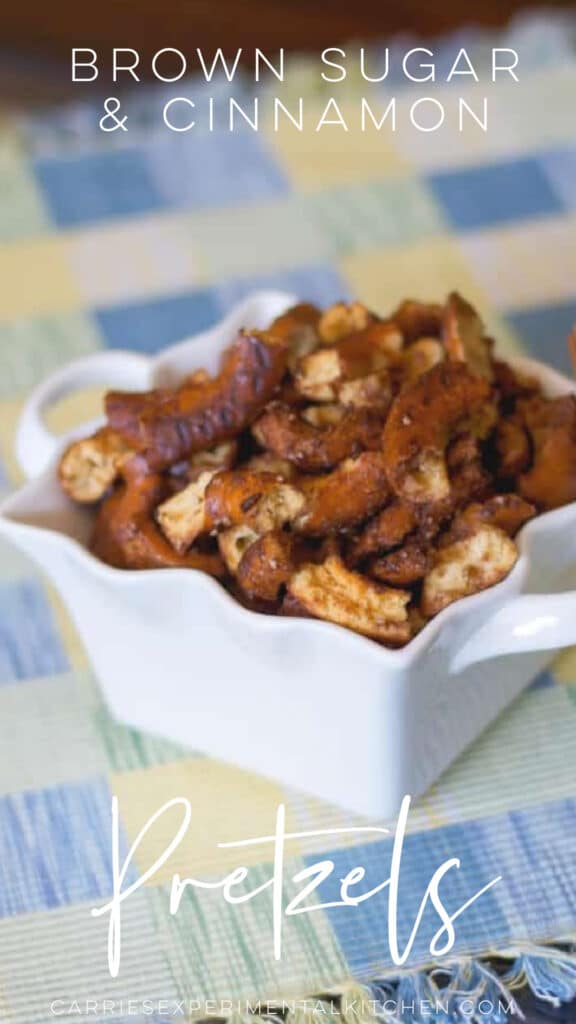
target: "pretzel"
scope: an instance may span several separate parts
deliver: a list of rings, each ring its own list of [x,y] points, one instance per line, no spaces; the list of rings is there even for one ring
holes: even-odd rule
[[[384,415],[379,410],[363,409],[349,409],[334,425],[322,428],[314,426],[305,420],[300,413],[281,403],[271,403],[252,427],[252,433],[262,447],[291,462],[304,472],[314,473],[329,469],[341,461],[366,449],[380,448]]]
[[[430,563],[430,556],[428,550],[419,541],[411,541],[402,547],[370,562],[367,570],[369,575],[379,581],[392,586],[407,587],[415,584],[424,578]]]
[[[279,480],[274,474],[258,473],[245,468],[216,474],[208,484],[204,497],[206,521],[211,529],[233,526],[243,523],[260,533],[280,528],[295,519],[305,506],[305,495],[294,486]]]
[[[338,398],[339,388],[343,382],[366,376],[384,370],[398,362],[398,352],[402,345],[402,337],[394,324],[386,321],[373,321],[362,330],[348,335],[332,346],[318,349],[300,360],[296,369],[294,382],[297,392],[304,397],[316,401],[333,401]]]
[[[277,600],[282,587],[286,585],[294,572],[294,536],[280,531],[273,531],[265,534],[247,547],[240,560],[236,570],[238,584],[249,598],[272,602]]]
[[[214,576],[223,576],[224,568],[218,555],[198,551],[179,554],[162,535],[154,520],[154,509],[166,496],[167,480],[158,474],[151,473],[144,459],[136,455],[123,465],[123,480],[114,492],[100,506],[96,515],[90,546],[95,555],[115,567],[126,569],[140,569],[177,567],[198,569]]]
[[[188,481],[192,482],[205,471],[217,471],[231,468],[235,463],[238,453],[238,442],[234,440],[228,440],[208,449],[200,451],[192,455],[184,464],[180,464]],[[173,473],[175,467],[171,467]]]
[[[154,469],[163,468],[233,437],[249,425],[275,392],[285,371],[287,356],[286,343],[268,332],[241,332],[236,342],[224,355],[218,376],[202,386],[183,387],[176,389],[160,389],[140,394],[109,391],[104,402],[109,423],[130,445],[145,453],[148,464]]]
[[[352,565],[373,554],[384,553],[400,546],[412,532],[417,531],[421,541],[428,543],[437,535],[443,524],[461,505],[486,495],[489,479],[481,463],[477,441],[469,435],[462,435],[449,446],[446,453],[446,461],[451,484],[450,493],[444,500],[430,504],[415,505],[395,499],[374,518],[366,526],[351,545],[349,554]]]
[[[520,409],[532,441],[534,456],[532,468],[518,479],[518,487],[522,496],[542,509],[553,509],[576,500],[576,398],[571,394],[551,400],[545,400],[541,398],[528,399],[520,403]]]
[[[376,372],[348,381],[344,381],[339,385],[337,393],[339,403],[344,407],[367,408],[375,408],[387,412],[392,400],[392,389],[390,376],[387,372],[381,373]]]
[[[287,343],[289,349],[288,364],[291,369],[295,367],[299,359],[314,350],[320,343],[318,328],[321,314],[316,306],[306,303],[301,303],[291,308],[273,321],[270,327],[270,332]]]
[[[406,345],[410,345],[422,337],[441,337],[443,310],[441,305],[433,303],[424,303],[409,299],[403,301],[391,315],[390,319],[396,324],[404,339]]]
[[[318,329],[320,339],[323,344],[333,344],[350,334],[362,330],[375,319],[373,314],[360,302],[354,302],[349,305],[343,302],[334,304],[324,311],[320,318]]]
[[[465,430],[484,436],[489,428],[486,411],[489,406],[490,390],[488,382],[484,378],[473,376],[462,363],[440,363],[400,393],[393,402],[384,430],[383,443],[389,483],[399,498],[417,504],[441,501],[450,495],[450,484],[445,459],[445,451],[449,440]]]
[[[489,380],[493,380],[493,372],[491,356],[491,346],[485,335],[482,321],[472,306],[464,300],[455,292],[451,292],[445,306],[443,318],[443,342],[449,359],[466,364],[471,373]]]
[[[445,351],[443,345],[438,339],[430,337],[422,337],[404,350],[403,357],[404,383],[411,383],[430,370],[445,359]]]
[[[498,527],[510,537],[514,537],[524,524],[536,515],[536,508],[515,493],[495,495],[483,503],[474,502],[457,514],[450,527],[449,536],[450,540],[458,540],[469,536],[475,533],[480,526],[487,525]]]
[[[461,435],[451,442],[446,450],[446,464],[450,486],[449,493],[444,499],[426,504],[424,503],[414,506],[417,520],[419,538],[428,543],[434,540],[440,532],[460,509],[474,501],[483,501],[491,495],[492,491],[491,477],[483,465],[481,452],[477,439],[468,433]]]
[[[216,471],[205,470],[182,490],[169,498],[158,506],[156,512],[156,520],[164,535],[179,554],[183,554],[198,537],[207,530],[205,503],[205,492]]]
[[[301,359],[296,368],[293,384],[297,395],[308,400],[332,402],[337,398],[338,385],[344,376],[345,368],[336,347],[331,347],[318,350]]]
[[[354,459],[347,459],[331,472],[322,476],[300,478],[299,485],[305,500],[304,507],[293,521],[293,528],[300,533],[316,536],[326,535],[344,531],[362,523],[379,509],[389,499],[389,490],[386,478],[383,455],[376,451],[363,453]]]
[[[294,477],[296,471],[294,466],[287,460],[275,455],[274,453],[265,451],[261,453],[251,456],[245,464],[246,468],[257,473],[262,473],[271,474],[280,479],[287,481]]]
[[[244,554],[251,545],[258,541],[260,534],[243,522],[218,533],[217,540],[220,553],[230,575],[235,576],[239,565]]]
[[[450,495],[441,502],[436,502],[430,505],[413,505],[398,499],[394,500],[367,524],[349,549],[349,559],[356,564],[371,555],[383,554],[401,546],[412,533],[417,530],[420,543],[426,545],[436,537],[444,522],[461,506],[473,500],[485,497],[489,486],[489,478],[482,464],[477,440],[465,434],[456,439],[447,449],[446,461],[451,483]]]
[[[368,637],[390,644],[399,645],[407,642],[410,637],[410,626],[406,607],[411,595],[407,591],[385,588],[346,568],[342,560],[332,555],[319,565],[308,563],[302,566],[291,578],[288,584],[288,592],[308,614],[349,628]]]
[[[456,438],[448,447],[446,451],[446,463],[450,480],[451,490],[447,505],[447,512],[451,514],[463,505],[473,500],[487,497],[491,487],[491,483],[489,475],[483,464],[481,450],[477,439],[469,433],[465,433]]]
[[[59,463],[59,480],[64,491],[74,500],[80,503],[95,503],[105,495],[117,479],[123,460],[133,454],[133,450],[119,434],[109,428],[104,427],[91,436],[71,443],[64,452]]]
[[[432,617],[456,600],[483,590],[499,582],[506,577],[516,562],[518,555],[516,546],[503,530],[489,524],[480,526],[472,535],[440,548],[435,552],[432,567],[425,576],[422,590],[421,611],[427,617]]]
[[[318,428],[324,428],[333,426],[340,422],[344,416],[345,410],[344,406],[338,403],[331,403],[327,404],[311,405],[302,408],[300,414],[303,419],[312,426]]]
[[[512,416],[506,419],[501,419],[496,426],[494,444],[497,460],[497,472],[502,480],[512,480],[528,469],[531,458],[531,447],[526,429],[519,416]]]
[[[385,552],[400,545],[405,539],[417,526],[417,517],[413,507],[399,500],[394,500],[367,524],[352,544],[350,551],[350,557],[353,564],[372,554],[379,552]]]

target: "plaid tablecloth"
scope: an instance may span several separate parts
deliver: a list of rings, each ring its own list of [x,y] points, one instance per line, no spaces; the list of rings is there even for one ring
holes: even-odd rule
[[[477,32],[433,44],[440,62],[464,44],[480,66],[493,43],[519,49],[521,83],[458,84],[457,95],[490,94],[491,130],[459,133],[451,115],[441,133],[421,134],[402,121],[396,133],[273,130],[175,134],[158,127],[158,111],[167,93],[142,87],[126,104],[131,131],[105,135],[97,129],[101,111],[87,103],[27,118],[2,117],[0,140],[0,440],[2,487],[7,490],[20,479],[11,451],[13,430],[22,398],[49,370],[81,354],[108,347],[151,352],[211,323],[253,287],[280,286],[322,303],[353,294],[383,312],[407,294],[436,299],[455,287],[482,308],[502,350],[524,349],[566,370],[565,335],[576,318],[576,36],[572,20],[548,17],[520,22],[499,39]],[[372,994],[389,990],[375,983],[394,973],[388,950],[385,899],[293,917],[285,926],[283,959],[273,957],[269,896],[232,908],[213,892],[187,893],[177,916],[168,914],[168,883],[171,873],[217,879],[238,862],[238,850],[216,850],[218,840],[271,833],[277,803],[286,802],[290,826],[299,831],[355,825],[350,815],[196,753],[122,727],[110,718],[73,629],[52,589],[19,553],[0,545],[0,1019],[21,1024],[112,1017],[118,1021],[172,1019],[181,1000],[302,997],[365,983]],[[498,872],[505,878],[459,921],[453,989],[498,992],[481,965],[488,952],[507,951],[518,958],[512,973],[551,997],[568,997],[576,985],[569,953],[540,948],[576,934],[576,654],[567,651],[416,806],[407,843],[409,882],[401,907],[401,929],[408,930],[432,870],[450,855],[461,857],[460,890],[468,893]],[[122,965],[118,979],[110,979],[106,961],[106,920],[91,918],[90,906],[107,901],[111,893],[110,810],[112,792],[119,797],[124,847],[159,806],[178,794],[192,800],[194,824],[187,839],[161,871],[125,903]],[[388,839],[358,845],[316,840],[291,844],[289,873],[329,855],[338,879],[359,862],[374,885],[382,879],[391,854]],[[327,97],[310,62],[297,60],[283,94],[304,95],[310,111],[323,108]],[[383,101],[392,88],[405,106],[417,87],[395,82],[370,87],[352,80],[335,94],[351,118],[360,92]],[[432,992],[434,982],[416,970],[427,960],[424,926],[398,993]],[[173,825],[165,820],[138,849],[137,866],[142,872],[166,842]],[[271,868],[256,850],[250,858],[252,882],[265,881]],[[226,86],[186,83],[181,90],[225,95]],[[434,93],[452,110],[455,89],[438,83]],[[350,763],[362,726],[350,730]],[[327,882],[322,899],[335,898]]]

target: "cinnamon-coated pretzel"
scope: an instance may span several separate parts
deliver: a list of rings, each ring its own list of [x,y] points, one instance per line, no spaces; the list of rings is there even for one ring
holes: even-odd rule
[[[406,300],[384,319],[360,303],[336,303],[324,312],[305,302],[287,311],[263,331],[244,330],[223,356],[216,377],[197,369],[176,386],[138,394],[110,392],[106,399],[107,424],[92,436],[69,444],[59,463],[60,484],[72,500],[95,507],[91,549],[99,558],[120,569],[195,568],[219,578],[234,597],[253,612],[321,618],[393,647],[407,643],[429,620],[449,604],[503,580],[518,558],[515,535],[535,514],[576,500],[576,397],[548,399],[538,383],[496,357],[477,312],[454,292],[443,306]],[[572,332],[570,350],[576,367],[576,332]]]
[[[287,347],[285,342],[271,332],[242,332],[234,345],[224,354],[219,375],[200,386],[196,383],[173,389],[158,389],[141,394],[109,391],[104,401],[109,425],[134,448],[144,453],[151,468],[162,469],[190,456],[194,452],[203,451],[235,436],[248,426],[272,396],[280,383],[286,367]]]
[[[160,531],[154,519],[154,511],[167,495],[167,480],[159,474],[151,472],[142,456],[135,455],[122,466],[122,483],[100,506],[96,515],[90,549],[104,561],[118,568],[131,569],[166,568],[174,567],[198,569],[211,575],[219,577],[224,576],[224,567],[218,553],[195,551],[177,552]]]

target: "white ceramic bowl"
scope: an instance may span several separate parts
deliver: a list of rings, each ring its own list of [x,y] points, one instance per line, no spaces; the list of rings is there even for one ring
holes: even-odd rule
[[[69,439],[51,437],[42,420],[45,409],[65,394],[93,383],[138,389],[174,382],[197,367],[215,369],[221,350],[229,344],[240,326],[263,327],[296,300],[289,294],[259,293],[244,301],[217,327],[163,351],[156,359],[119,351],[103,351],[73,363],[39,386],[23,410],[16,441],[19,460],[31,480],[0,507],[0,530],[35,559],[59,590],[82,637],[111,710],[120,720],[140,729],[158,733],[374,818],[394,815],[404,794],[421,795],[453,760],[546,665],[553,650],[576,642],[576,594],[569,591],[570,568],[576,566],[576,503],[539,517],[524,528],[519,539],[521,556],[509,577],[497,586],[443,610],[406,648],[393,652],[340,627],[320,621],[264,616],[243,609],[212,579],[195,570],[123,571],[102,564],[86,548],[91,513],[67,500],[57,481],[57,456]],[[575,391],[574,384],[541,364],[519,359],[514,363],[540,378],[549,394]]]

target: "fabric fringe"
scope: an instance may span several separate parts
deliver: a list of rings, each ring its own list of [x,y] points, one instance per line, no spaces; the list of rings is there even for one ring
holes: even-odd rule
[[[561,946],[527,944],[490,954],[490,959],[455,960],[422,968],[412,972],[391,974],[367,983],[351,981],[332,991],[303,999],[250,1000],[250,1009],[235,1012],[226,1017],[226,1024],[504,1024],[512,1018],[525,1019],[512,993],[528,989],[534,997],[556,1008],[576,998],[576,946],[569,942]]]

